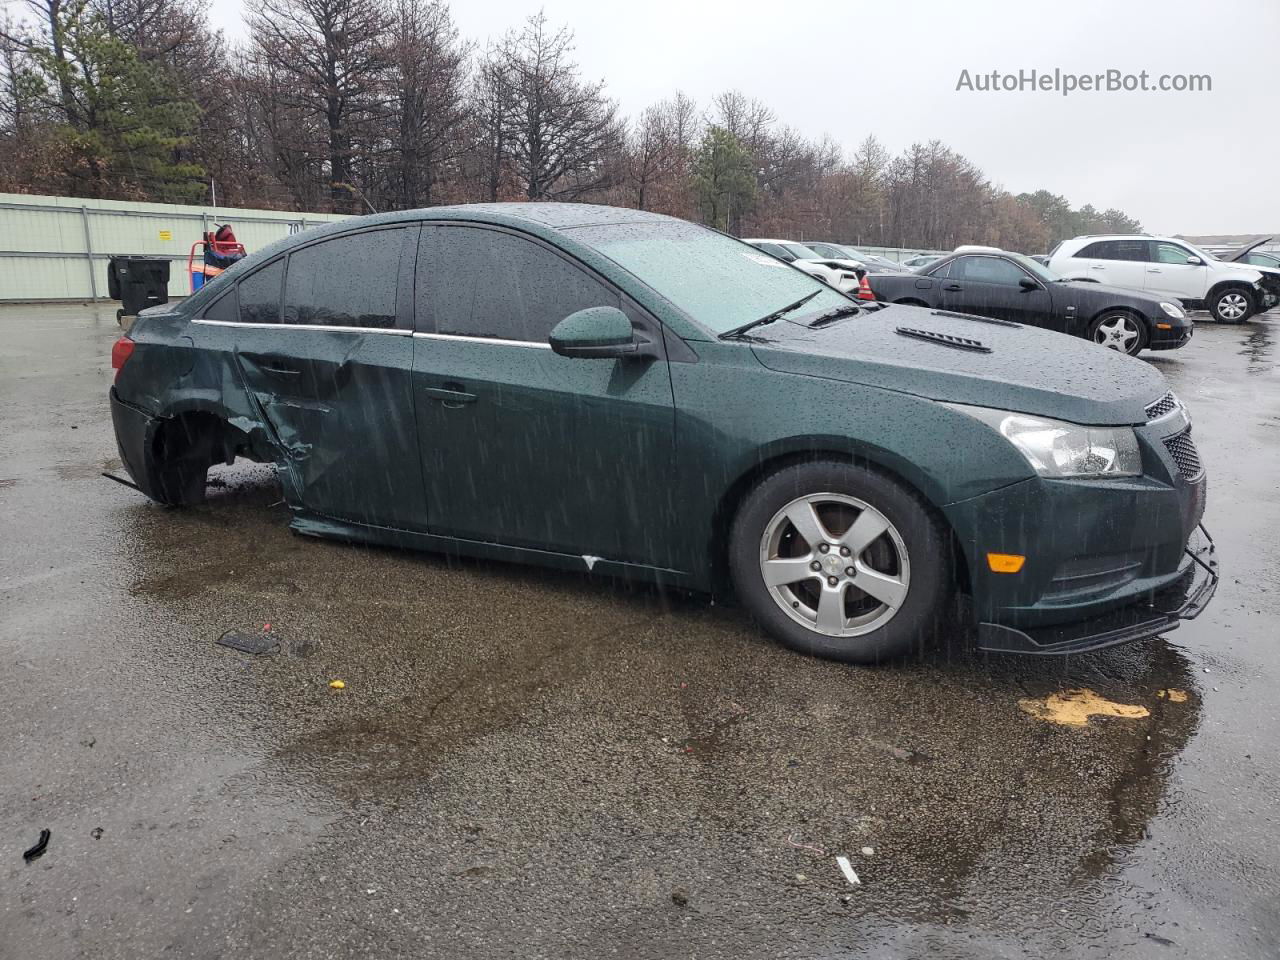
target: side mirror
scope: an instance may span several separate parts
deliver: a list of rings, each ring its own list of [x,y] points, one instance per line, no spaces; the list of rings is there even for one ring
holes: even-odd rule
[[[554,352],[563,356],[579,358],[612,358],[639,354],[641,350],[628,317],[619,308],[604,306],[583,309],[567,316],[554,327],[549,336],[549,343]]]
[[[1188,256],[1186,260],[1188,264],[1197,266],[1199,265],[1203,265],[1204,261],[1200,257],[1192,255],[1194,256]]]
[[[1029,277],[1024,277],[1020,279],[1019,284],[1020,288],[1024,291],[1032,291],[1040,289],[1040,284]]]

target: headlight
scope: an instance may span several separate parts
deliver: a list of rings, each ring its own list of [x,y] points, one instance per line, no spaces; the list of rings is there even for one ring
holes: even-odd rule
[[[1167,302],[1160,302],[1159,307],[1170,317],[1176,319],[1184,319],[1185,313],[1180,307],[1175,304]]]
[[[1131,427],[1103,427],[1087,426],[1014,412],[956,404],[946,404],[951,408],[986,423],[1011,442],[1042,477],[1109,477],[1141,475],[1141,456],[1136,437]]]

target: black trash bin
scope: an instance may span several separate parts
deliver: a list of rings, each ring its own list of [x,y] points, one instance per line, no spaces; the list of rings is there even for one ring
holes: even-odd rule
[[[169,258],[140,256],[117,255],[110,257],[108,265],[108,290],[110,298],[122,302],[123,309],[118,311],[118,315],[135,315],[144,308],[168,302],[168,287],[171,264]]]

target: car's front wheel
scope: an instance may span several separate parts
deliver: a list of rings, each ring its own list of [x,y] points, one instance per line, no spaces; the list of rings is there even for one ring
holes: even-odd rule
[[[1214,293],[1209,302],[1209,310],[1216,321],[1224,323],[1245,323],[1256,310],[1256,304],[1250,291],[1244,288],[1230,287]]]
[[[1119,311],[1105,314],[1095,319],[1090,328],[1090,335],[1094,342],[1111,349],[1135,356],[1145,347],[1147,340],[1145,325],[1135,316],[1126,312]]]
[[[939,521],[915,493],[875,469],[848,463],[821,460],[788,466],[764,478],[745,498],[734,521],[730,541],[730,568],[738,598],[773,637],[797,651],[851,662],[874,663],[906,654],[936,634],[952,587],[950,552]]]

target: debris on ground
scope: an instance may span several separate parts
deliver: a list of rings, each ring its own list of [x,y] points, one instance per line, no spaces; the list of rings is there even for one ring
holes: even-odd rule
[[[39,838],[35,845],[23,852],[23,859],[28,863],[42,856],[46,851],[51,835],[51,831],[47,828],[41,830]]]
[[[1026,713],[1037,718],[1061,725],[1076,726],[1085,726],[1093,715],[1136,719],[1150,716],[1149,710],[1142,706],[1117,703],[1107,700],[1093,691],[1081,688],[1052,694],[1040,699],[1031,698],[1019,700],[1018,705]]]
[[[802,849],[820,855],[825,856],[826,852],[821,846],[802,843],[797,841],[793,833],[786,838],[786,843],[791,847],[797,849]]]
[[[337,690],[345,689],[346,683],[340,679],[334,679],[329,684],[330,688]]]
[[[873,847],[867,846],[861,847],[861,854],[865,857],[873,857],[875,852]]]
[[[671,892],[671,900],[675,905],[683,907],[688,905],[689,900],[687,891],[682,888],[677,888]]]
[[[1159,690],[1157,696],[1162,699],[1166,699],[1170,702],[1175,703],[1184,703],[1188,698],[1188,694],[1183,690],[1172,688]]]
[[[867,739],[868,745],[887,754],[894,759],[913,764],[924,762],[932,759],[928,754],[912,749],[900,747],[890,743],[873,739]]]
[[[854,886],[860,886],[861,882],[853,868],[848,858],[844,856],[836,856],[836,862],[847,881]]]
[[[273,655],[280,652],[281,643],[279,639],[269,628],[269,623],[264,630],[257,632],[250,632],[238,630],[229,630],[223,633],[215,642],[220,645],[245,653],[258,656]]]
[[[101,839],[105,830],[100,826],[94,828],[91,832],[91,837],[96,840]]]

